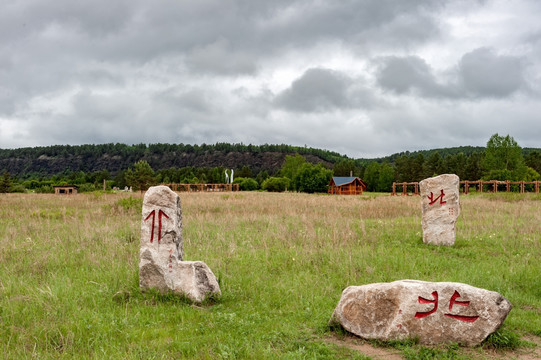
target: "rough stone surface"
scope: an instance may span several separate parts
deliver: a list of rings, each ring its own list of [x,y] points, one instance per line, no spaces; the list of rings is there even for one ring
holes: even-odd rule
[[[459,176],[452,174],[445,174],[436,177],[425,179],[419,183],[420,187],[422,210],[422,220],[423,242],[429,244],[449,246],[455,244],[456,232],[456,225],[457,219],[460,213],[459,198]]]
[[[200,261],[182,261],[183,255],[182,220],[180,197],[166,186],[156,186],[149,189],[144,196],[142,213],[140,251],[139,276],[140,288],[144,291],[150,289],[155,289],[163,293],[173,292],[181,296],[185,296],[195,302],[201,302],[208,296],[221,295],[220,289],[215,276],[207,265]]]
[[[436,344],[453,342],[468,346],[475,346],[479,344],[502,325],[513,305],[499,293],[460,283],[444,282],[437,283],[411,280],[401,280],[389,283],[378,283],[359,286],[351,286],[345,289],[339,302],[331,317],[330,324],[339,324],[346,330],[365,339],[375,339],[384,341],[417,338],[421,344]]]

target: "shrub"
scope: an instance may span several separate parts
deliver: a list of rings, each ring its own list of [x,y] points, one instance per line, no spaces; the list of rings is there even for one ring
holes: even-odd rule
[[[10,191],[10,192],[15,193],[24,193],[26,192],[26,188],[21,184],[15,184],[11,186]]]
[[[239,187],[241,191],[251,191],[256,190],[260,187],[258,183],[255,179],[251,178],[245,178],[239,177],[234,180],[234,184],[239,184]]]
[[[324,167],[320,164],[316,165],[313,165],[309,163],[304,163],[301,167],[294,179],[294,184],[297,191],[310,193],[321,192],[327,192],[327,186],[332,176],[332,171]]]
[[[290,182],[289,178],[283,177],[270,177],[264,181],[262,185],[262,189],[271,192],[281,192],[286,191],[289,186]]]

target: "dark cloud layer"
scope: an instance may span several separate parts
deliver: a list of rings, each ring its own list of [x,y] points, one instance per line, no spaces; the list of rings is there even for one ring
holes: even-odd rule
[[[433,69],[421,58],[417,56],[398,57],[394,56],[386,58],[380,60],[382,64],[378,74],[378,82],[381,87],[399,94],[414,93],[419,96],[425,97],[470,98],[505,98],[521,90],[526,90],[528,86],[524,76],[525,69],[523,60],[518,57],[495,54],[493,50],[488,48],[479,48],[463,55],[456,67],[453,78],[445,84],[439,81]]]
[[[533,0],[522,0],[509,4],[498,0],[437,2],[426,0],[399,1],[389,0],[312,0],[278,1],[250,0],[153,1],[131,0],[89,2],[23,0],[4,3],[0,12],[0,148],[54,144],[167,142],[212,143],[217,141],[303,144],[339,151],[355,157],[380,155],[421,148],[466,145],[483,145],[493,132],[510,133],[523,146],[540,146],[538,121],[541,72],[541,26],[535,14],[541,13],[541,5]]]

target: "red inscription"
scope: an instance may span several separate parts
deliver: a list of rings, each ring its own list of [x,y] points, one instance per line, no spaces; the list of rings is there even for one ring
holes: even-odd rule
[[[468,306],[470,305],[470,301],[461,301],[455,300],[460,297],[461,297],[456,289],[450,300],[449,307],[449,311],[451,311],[453,306],[456,305],[464,306]],[[479,317],[480,316],[468,316],[458,315],[448,314],[444,314],[444,315],[461,321],[472,322],[476,321]]]
[[[443,201],[443,197],[445,196],[443,189],[441,189],[441,192],[439,196],[435,198],[433,192],[431,192],[429,196],[427,196],[429,200],[430,200],[429,205],[433,205],[434,204],[439,200],[440,200],[440,205],[446,204],[446,201]]]
[[[434,308],[430,311],[426,312],[418,312],[415,314],[415,318],[423,318],[427,316],[428,316],[436,311],[438,307],[438,294],[436,291],[432,292],[433,300],[429,300],[419,296],[417,301],[421,304],[431,303],[434,304]]]
[[[165,216],[165,218],[170,218],[161,210],[159,210],[158,215],[158,243],[160,243],[161,239],[162,220],[162,216]],[[154,209],[145,219],[144,221],[147,221],[151,216],[152,218],[152,224],[151,237],[150,242],[153,243],[155,226],[155,217],[156,213]]]
[[[437,311],[438,305],[438,294],[435,290],[432,294],[433,300],[426,299],[422,297],[418,296],[418,302],[421,304],[427,304],[429,303],[434,304],[434,308],[432,310],[425,312],[416,312],[415,318],[423,318],[432,314]],[[453,306],[457,305],[464,306],[469,306],[471,301],[462,301],[456,300],[462,296],[460,295],[456,289],[450,300],[449,305],[449,311],[452,311]],[[475,322],[480,316],[472,316],[458,315],[446,313],[444,315],[460,321],[471,322]]]

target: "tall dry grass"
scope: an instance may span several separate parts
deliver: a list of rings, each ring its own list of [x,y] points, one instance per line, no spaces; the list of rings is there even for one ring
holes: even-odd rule
[[[218,277],[223,294],[222,299],[212,306],[197,308],[173,300],[141,295],[138,290],[138,259],[142,196],[138,194],[80,194],[73,196],[1,194],[0,199],[0,340],[6,358],[112,358],[307,358],[350,358],[356,354],[325,342],[327,321],[345,286],[409,278],[430,281],[458,281],[500,292],[515,305],[505,325],[512,331],[541,336],[541,286],[539,261],[541,257],[540,198],[533,194],[487,194],[462,196],[455,247],[426,246],[422,241],[419,198],[373,194],[342,196],[243,192],[238,193],[180,193],[183,213],[185,259],[205,261]]]

